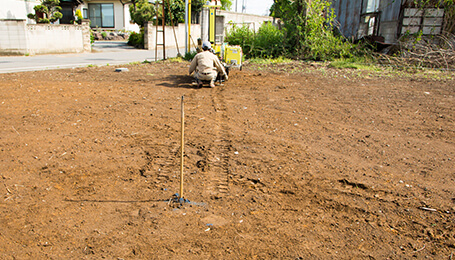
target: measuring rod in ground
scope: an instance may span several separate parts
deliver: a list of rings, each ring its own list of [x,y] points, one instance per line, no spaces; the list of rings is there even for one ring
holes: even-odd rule
[[[184,96],[182,96],[181,101],[181,156],[180,175],[180,198],[183,198],[183,182],[184,164]]]

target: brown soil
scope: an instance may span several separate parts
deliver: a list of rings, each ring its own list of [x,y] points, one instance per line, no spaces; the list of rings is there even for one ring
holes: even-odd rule
[[[97,67],[0,75],[0,181],[0,259],[353,259],[453,259],[455,250],[455,80],[439,74],[428,77],[416,74],[409,77],[383,72],[374,73],[313,67],[299,63],[270,67],[246,65],[243,71],[233,70],[229,81],[223,87],[195,89],[187,75],[188,63],[159,62],[154,64],[131,64],[128,72],[114,72],[114,67]],[[181,98],[185,96],[185,138],[184,197],[190,201],[181,205],[170,200],[179,191],[181,118]]]

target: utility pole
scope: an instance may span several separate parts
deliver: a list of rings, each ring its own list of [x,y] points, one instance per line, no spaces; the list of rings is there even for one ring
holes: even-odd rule
[[[190,15],[191,10],[189,10],[190,8],[191,0],[185,0],[185,53],[189,53],[190,51],[190,47],[191,47],[189,43],[190,41],[190,28],[191,24]]]
[[[185,53],[189,52],[188,51],[188,43],[187,45],[188,41],[188,7],[187,9],[188,4],[188,0],[185,0]]]

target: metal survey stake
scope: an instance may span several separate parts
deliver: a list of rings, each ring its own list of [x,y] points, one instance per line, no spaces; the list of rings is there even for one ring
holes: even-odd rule
[[[184,96],[182,96],[181,101],[181,156],[180,175],[180,190],[179,195],[180,193],[180,199],[184,197],[183,194],[183,179],[184,161]]]

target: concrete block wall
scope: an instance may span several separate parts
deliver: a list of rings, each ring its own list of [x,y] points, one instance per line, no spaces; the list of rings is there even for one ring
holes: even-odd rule
[[[91,51],[89,22],[85,21],[80,25],[65,25],[43,24],[26,24],[26,20],[0,20],[0,45],[0,55],[32,55],[39,54],[62,53],[77,53]]]
[[[0,35],[3,37],[0,37],[0,55],[20,55],[26,53],[27,45],[27,39],[25,26],[27,20],[23,19],[16,20],[2,19],[0,22]]]

